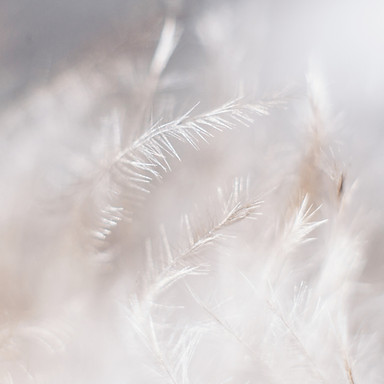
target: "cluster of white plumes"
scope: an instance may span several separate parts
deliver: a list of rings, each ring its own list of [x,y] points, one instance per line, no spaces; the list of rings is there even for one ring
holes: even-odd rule
[[[360,72],[359,62],[344,71],[339,68],[347,61],[335,54],[333,68],[330,59],[336,46],[322,22],[345,27],[354,35],[350,23],[337,20],[345,11],[351,18],[363,10],[357,3],[343,6],[293,3],[291,11],[284,2],[202,2],[201,7],[160,7],[140,13],[140,20],[120,28],[123,43],[111,43],[117,36],[105,37],[70,66],[6,104],[0,115],[0,183],[0,384],[168,383],[173,384],[324,383],[371,384],[384,382],[384,295],[381,229],[384,218],[381,181],[379,112],[369,97],[378,96],[379,87],[363,88],[361,78],[355,80],[365,98],[348,95],[354,88],[345,80]],[[343,29],[339,46],[356,58],[358,50],[352,49]],[[373,73],[377,75],[376,54],[367,59]],[[362,35],[373,48],[379,40],[368,41],[369,31]],[[317,32],[306,31],[312,20]],[[357,98],[362,112],[355,112]],[[360,115],[371,112],[365,121]]]

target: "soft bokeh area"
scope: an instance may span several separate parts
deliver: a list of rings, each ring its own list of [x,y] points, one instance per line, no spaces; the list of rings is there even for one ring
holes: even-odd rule
[[[0,11],[0,383],[178,383],[381,383],[384,376],[384,289],[383,234],[384,212],[384,114],[384,1],[227,0],[1,0]]]

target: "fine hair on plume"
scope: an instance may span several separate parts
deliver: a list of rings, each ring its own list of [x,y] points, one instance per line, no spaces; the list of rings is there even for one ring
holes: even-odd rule
[[[338,62],[327,67],[328,54],[334,47],[325,33],[308,31],[308,50],[296,50],[289,38],[299,36],[297,30],[286,31],[285,13],[304,28],[317,18],[293,16],[282,2],[250,1],[172,1],[148,0],[106,5],[101,18],[108,27],[99,32],[84,15],[81,31],[94,31],[68,65],[51,64],[49,78],[38,77],[19,92],[10,92],[0,112],[1,177],[0,330],[0,384],[65,384],[144,383],[192,384],[313,383],[378,384],[384,381],[384,297],[382,247],[383,202],[377,197],[383,189],[378,173],[380,135],[372,128],[370,136],[361,132],[355,105],[345,82],[345,89],[337,89]],[[343,0],[343,7],[308,5],[322,22],[328,20],[327,8],[339,16],[348,4]],[[306,14],[307,7],[295,0],[291,7]],[[62,9],[69,14],[77,8],[72,0]],[[360,8],[353,0],[349,13],[354,15]],[[286,45],[292,52],[279,62]],[[371,150],[372,164],[361,156]],[[366,121],[374,123],[380,118],[373,113]],[[60,34],[73,36],[68,25]]]

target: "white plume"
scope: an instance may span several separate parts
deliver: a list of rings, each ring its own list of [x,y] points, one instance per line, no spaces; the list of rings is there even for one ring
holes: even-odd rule
[[[384,10],[379,1],[333,3],[265,1],[101,1],[35,2],[35,10],[24,0],[18,8],[9,0],[0,6],[4,37],[0,42],[0,74],[4,81],[0,114],[1,136],[0,189],[0,384],[97,383],[243,384],[258,383],[382,383],[384,375],[384,297],[382,248],[383,207],[381,109],[380,102],[384,83],[381,20],[378,14]],[[34,60],[22,40],[34,45]],[[354,19],[362,32],[356,33]]]

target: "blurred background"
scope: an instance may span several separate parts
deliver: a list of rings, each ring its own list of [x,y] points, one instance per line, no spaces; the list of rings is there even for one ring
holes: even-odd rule
[[[266,222],[252,241],[268,241],[290,202],[295,178],[301,178],[314,140],[309,131],[313,118],[308,99],[308,82],[317,86],[319,113],[326,137],[320,148],[325,151],[311,177],[327,174],[331,192],[324,195],[325,207],[329,204],[337,217],[339,212],[329,197],[340,199],[340,189],[354,194],[343,231],[361,235],[363,274],[357,278],[362,297],[353,301],[374,331],[382,329],[382,305],[377,305],[383,298],[384,148],[384,2],[380,0],[71,0],[0,0],[0,294],[1,320],[16,327],[24,317],[28,326],[29,317],[44,330],[46,318],[66,319],[68,307],[73,324],[81,323],[74,333],[74,349],[81,357],[83,347],[90,345],[88,372],[95,376],[92,342],[100,342],[98,359],[113,372],[88,382],[112,382],[116,363],[126,366],[117,347],[122,338],[96,340],[95,335],[114,333],[114,328],[100,314],[113,318],[108,302],[103,308],[102,298],[115,298],[135,288],[142,271],[146,240],[158,237],[160,227],[164,224],[171,244],[177,247],[181,239],[180,217],[198,209],[209,223],[210,196],[216,196],[218,187],[231,185],[234,177],[250,176],[260,194],[271,191],[272,201],[266,204]],[[174,144],[183,162],[171,158],[172,173],[160,172],[164,182],[153,181],[153,192],[145,196],[143,205],[133,213],[135,221],[116,220],[113,233],[101,246],[93,247],[93,232],[112,200],[117,207],[131,208],[122,193],[114,191],[112,164],[140,133],[158,121],[170,122],[195,107],[192,114],[210,111],[228,101],[244,95],[254,100],[283,91],[288,95],[286,108],[275,108],[268,118],[258,118],[247,126],[218,134],[197,153],[187,145]],[[151,64],[166,21],[175,21],[177,43],[162,73],[153,75]],[[32,342],[30,348],[25,348],[22,333],[20,351],[26,355],[25,361],[39,361]],[[82,375],[84,368],[70,351],[67,363]],[[9,360],[15,360],[15,372],[19,372],[18,356],[11,338]],[[104,342],[114,351],[105,364]],[[334,187],[341,175],[344,182],[335,195]],[[95,328],[89,328],[88,319],[95,323]],[[243,245],[248,252],[248,239]],[[383,345],[382,334],[377,341]],[[324,190],[313,192],[321,196]]]
[[[180,110],[203,100],[228,100],[239,92],[259,95],[289,87],[298,90],[298,98],[306,94],[306,76],[314,71],[324,81],[330,113],[342,134],[347,179],[358,180],[362,198],[381,220],[384,206],[383,128],[384,66],[384,3],[379,0],[358,1],[256,0],[252,1],[198,0],[129,0],[1,0],[0,5],[0,119],[3,164],[11,162],[15,174],[18,165],[33,161],[43,145],[48,158],[57,160],[55,142],[72,141],[70,132],[78,136],[77,142],[87,143],[84,137],[119,105],[123,108],[131,96],[130,87],[147,69],[161,30],[164,17],[175,17],[182,28],[180,41],[169,64],[173,94],[181,96]],[[13,155],[18,152],[12,145],[23,148],[29,155],[19,157],[19,163]]]
[[[144,32],[141,27],[153,25],[164,13],[173,14],[192,24],[207,10],[218,13],[224,9],[228,12],[229,24],[236,24],[236,18],[242,18],[242,25],[235,31],[239,46],[245,44],[241,39],[259,40],[261,47],[247,46],[248,50],[258,50],[261,71],[254,72],[269,85],[301,82],[311,59],[321,66],[332,90],[333,100],[357,107],[371,108],[371,112],[376,111],[383,93],[383,77],[382,70],[384,58],[383,48],[384,38],[382,23],[384,5],[380,0],[356,1],[313,1],[295,0],[287,2],[280,0],[232,1],[186,0],[163,1],[101,0],[62,1],[54,0],[2,0],[0,6],[1,36],[0,44],[1,94],[2,107],[14,101],[32,87],[42,85],[67,68],[74,65],[89,50],[117,50],[129,40],[139,42],[141,35],[133,35],[134,31]],[[225,52],[232,56],[236,52]],[[187,29],[187,35],[193,31]]]

